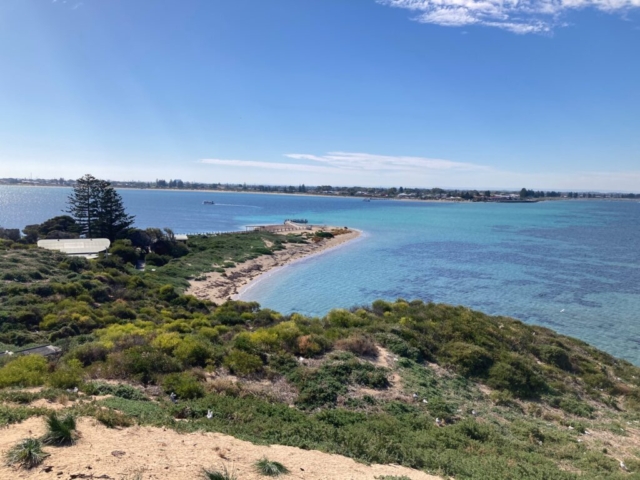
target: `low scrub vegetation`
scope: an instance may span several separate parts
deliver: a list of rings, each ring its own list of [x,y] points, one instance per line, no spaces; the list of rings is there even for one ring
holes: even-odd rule
[[[76,437],[75,416],[90,415],[112,429],[135,424],[169,427],[181,431],[218,431],[258,443],[275,443],[342,454],[364,462],[393,463],[459,479],[632,479],[640,467],[634,451],[581,440],[588,430],[622,437],[640,421],[640,369],[577,340],[505,317],[492,317],[466,308],[398,299],[347,310],[337,309],[320,318],[280,314],[253,303],[231,301],[219,306],[182,294],[189,278],[260,255],[263,249],[277,249],[290,238],[265,233],[253,234],[192,238],[186,254],[141,273],[115,255],[93,261],[66,258],[53,252],[15,248],[13,242],[0,241],[0,260],[0,284],[0,341],[3,350],[17,351],[27,346],[52,344],[61,348],[61,356],[51,359],[16,354],[0,356],[0,426],[15,423],[35,415],[48,416],[47,444],[72,444]],[[27,405],[42,398],[53,400],[65,397],[72,417]],[[86,396],[104,396],[89,407],[74,401]],[[623,460],[629,473],[619,467]]]

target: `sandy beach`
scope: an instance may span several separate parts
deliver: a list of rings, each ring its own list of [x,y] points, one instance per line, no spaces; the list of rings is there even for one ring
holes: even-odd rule
[[[248,288],[252,282],[257,281],[259,277],[276,268],[281,268],[304,258],[321,253],[345,244],[357,238],[362,234],[359,230],[327,226],[311,226],[305,232],[311,234],[321,230],[332,232],[336,235],[332,238],[327,238],[315,243],[311,241],[307,243],[287,243],[284,250],[277,251],[272,255],[264,255],[258,258],[239,264],[232,268],[226,269],[225,273],[214,272],[206,274],[204,279],[190,281],[190,287],[185,293],[220,304],[232,299]]]

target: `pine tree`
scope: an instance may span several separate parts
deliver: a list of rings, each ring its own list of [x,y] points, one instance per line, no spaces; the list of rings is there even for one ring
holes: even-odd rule
[[[73,188],[73,192],[68,199],[69,208],[67,211],[76,221],[80,228],[80,233],[84,235],[88,238],[94,238],[96,233],[96,224],[98,216],[98,192],[100,181],[88,173],[76,181],[76,185]]]
[[[126,213],[121,197],[109,182],[101,181],[100,184],[98,201],[99,207],[97,226],[100,235],[114,241],[119,233],[128,228],[133,224],[134,218]]]
[[[73,216],[80,228],[80,233],[89,238],[105,237],[113,241],[120,232],[130,227],[133,223],[134,217],[127,214],[124,208],[121,197],[109,182],[97,179],[91,175],[87,174],[78,180],[68,200],[69,206],[68,212]]]

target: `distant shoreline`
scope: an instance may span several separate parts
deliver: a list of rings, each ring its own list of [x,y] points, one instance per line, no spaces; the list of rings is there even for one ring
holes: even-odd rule
[[[237,299],[244,294],[256,283],[270,277],[276,271],[299,261],[318,256],[323,253],[344,245],[360,237],[363,232],[355,229],[348,229],[349,233],[343,233],[332,238],[324,239],[317,243],[295,244],[291,243],[285,244],[285,249],[244,262],[226,270],[225,273],[212,272],[204,275],[204,279],[190,281],[190,286],[185,293],[220,304],[228,300]],[[342,227],[312,227],[314,231],[322,230],[329,231]]]
[[[292,193],[261,191],[252,191],[197,189],[150,188],[126,187],[117,186],[115,190],[127,190],[157,192],[184,192],[229,194],[266,195],[272,195],[292,197],[307,197],[340,198],[359,200],[371,199],[371,201],[389,201],[412,202],[435,203],[467,203],[471,204],[476,203],[480,204],[493,203],[508,204],[511,202],[485,201],[475,201],[460,199],[452,199],[448,198],[438,199],[370,197],[364,196],[336,195],[296,192]],[[552,197],[540,197],[535,199],[537,203],[561,201],[609,201],[638,202],[638,198],[574,198]],[[0,184],[0,186],[13,187],[42,188],[73,188],[72,186],[60,185],[40,185],[18,184]],[[514,201],[513,204],[526,202]]]

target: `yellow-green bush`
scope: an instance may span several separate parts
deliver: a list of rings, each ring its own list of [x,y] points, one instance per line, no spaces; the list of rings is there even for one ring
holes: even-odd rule
[[[79,386],[82,383],[83,375],[82,363],[76,359],[70,359],[69,361],[60,365],[57,370],[48,376],[47,383],[55,388],[68,389]]]
[[[213,355],[211,344],[206,339],[193,336],[186,336],[182,340],[175,349],[173,353],[174,356],[188,366],[205,366],[208,359]]]
[[[226,356],[223,363],[232,373],[241,376],[245,376],[257,373],[263,369],[263,363],[260,357],[240,350],[234,349]]]
[[[178,333],[174,332],[167,333],[163,333],[159,335],[152,341],[152,345],[157,348],[165,352],[170,354],[174,352],[174,351],[182,341],[181,337]]]
[[[11,386],[29,387],[34,386],[39,386],[43,384],[45,380],[45,376],[47,372],[47,362],[44,357],[36,355],[30,355],[28,356],[18,356],[0,369],[0,388]]]

